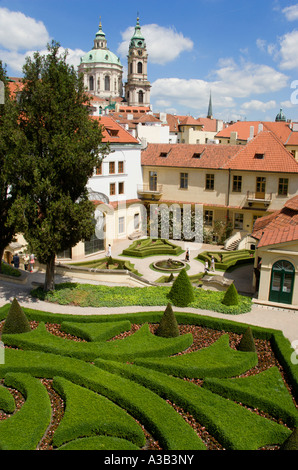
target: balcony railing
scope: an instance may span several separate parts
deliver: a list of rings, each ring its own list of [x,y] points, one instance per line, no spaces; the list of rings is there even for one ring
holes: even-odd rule
[[[247,201],[249,205],[253,204],[254,203],[262,203],[267,206],[268,206],[271,204],[272,200],[272,193],[267,194],[265,193],[260,193],[247,191]]]
[[[152,186],[148,184],[144,184],[142,185],[138,185],[137,187],[137,191],[140,197],[142,197],[148,199],[157,199],[161,197],[163,193],[163,185],[158,184],[154,186]]]

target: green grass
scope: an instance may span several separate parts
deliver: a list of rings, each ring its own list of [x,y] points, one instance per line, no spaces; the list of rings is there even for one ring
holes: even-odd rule
[[[34,289],[31,293],[33,297],[63,305],[77,305],[83,307],[107,307],[140,306],[165,306],[169,303],[168,295],[171,287],[163,286],[156,286],[140,288],[138,287],[128,287],[122,286],[114,287],[72,283],[64,283],[56,286],[55,290],[45,293],[42,288]],[[239,296],[239,304],[236,306],[226,306],[221,303],[225,293],[194,288],[194,301],[188,307],[199,309],[204,309],[222,313],[235,314],[235,315],[245,313],[251,310],[252,301],[249,297]]]
[[[254,250],[238,250],[234,251],[226,252],[220,251],[222,252],[216,251],[206,251],[199,254],[196,259],[204,264],[207,259],[210,268],[211,258],[213,255],[215,262],[215,269],[219,271],[225,271],[233,269],[243,264],[249,264],[254,262]],[[222,261],[220,260],[222,255]]]

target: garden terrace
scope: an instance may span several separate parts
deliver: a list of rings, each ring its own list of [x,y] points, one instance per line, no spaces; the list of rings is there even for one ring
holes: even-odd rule
[[[28,333],[1,334],[5,347],[5,363],[0,365],[0,448],[9,450],[34,449],[167,450],[235,450],[280,449],[297,427],[298,367],[290,360],[293,351],[289,342],[280,331],[251,327],[256,351],[240,351],[237,347],[248,328],[246,324],[177,311],[175,315],[179,328],[179,336],[172,338],[158,337],[156,332],[164,311],[113,315],[88,316],[56,314],[23,308],[31,328]],[[1,332],[11,305],[0,308],[0,332]]]
[[[237,250],[229,252],[217,251],[206,251],[199,254],[196,259],[203,262],[208,261],[210,267],[212,255],[214,257],[215,263],[215,269],[221,271],[225,271],[233,267],[248,263],[254,263],[254,256],[255,252],[252,250]]]
[[[141,258],[152,256],[162,255],[177,256],[183,253],[182,247],[177,246],[165,239],[154,239],[148,238],[134,241],[127,249],[123,250],[122,255],[125,256]]]

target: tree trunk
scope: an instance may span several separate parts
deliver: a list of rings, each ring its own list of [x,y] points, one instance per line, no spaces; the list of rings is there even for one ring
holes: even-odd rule
[[[46,272],[44,286],[44,291],[47,292],[55,289],[55,256],[54,256],[47,262],[46,267]]]
[[[5,250],[0,248],[0,274],[2,271],[2,260],[4,252],[4,251]]]

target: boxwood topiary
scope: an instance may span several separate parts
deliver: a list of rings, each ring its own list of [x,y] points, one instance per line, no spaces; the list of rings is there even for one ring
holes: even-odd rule
[[[25,333],[31,331],[30,324],[24,312],[15,297],[9,310],[3,327],[2,334],[6,334]]]
[[[164,313],[160,321],[160,323],[158,328],[156,332],[156,335],[168,338],[171,337],[176,337],[180,335],[177,321],[171,305],[169,302]]]
[[[190,303],[194,301],[194,289],[186,272],[186,268],[183,268],[174,282],[170,291],[167,297],[172,301],[173,305],[180,307],[187,307]]]
[[[298,450],[298,428],[295,428],[293,432],[286,440],[280,448],[280,450]]]
[[[243,335],[241,340],[237,347],[238,352],[239,351],[254,352],[256,351],[255,341],[254,340],[252,331],[250,327],[249,326]]]
[[[232,283],[227,290],[222,301],[223,304],[227,306],[238,305],[239,303],[239,299],[237,290],[234,284],[235,283]]]

